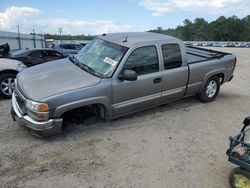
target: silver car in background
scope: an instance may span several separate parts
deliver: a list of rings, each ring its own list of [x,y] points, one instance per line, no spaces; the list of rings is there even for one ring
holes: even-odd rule
[[[68,43],[64,43],[60,44],[52,44],[51,47],[63,54],[65,56],[74,55],[78,53],[84,46],[80,44]]]

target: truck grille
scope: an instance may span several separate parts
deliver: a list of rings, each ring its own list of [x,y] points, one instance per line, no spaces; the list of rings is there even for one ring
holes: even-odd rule
[[[15,96],[19,109],[22,114],[24,114],[26,111],[25,103],[25,99],[18,89],[17,84],[15,87]]]
[[[22,108],[24,106],[24,102],[17,94],[16,96],[16,100],[20,108]]]

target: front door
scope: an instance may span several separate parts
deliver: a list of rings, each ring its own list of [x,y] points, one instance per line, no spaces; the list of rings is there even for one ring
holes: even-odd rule
[[[117,78],[112,79],[113,94],[113,117],[115,117],[127,114],[144,109],[154,106],[158,105],[160,101],[161,94],[162,88],[162,73],[160,70],[157,48],[155,45],[153,45],[136,48],[134,51],[133,50],[124,65],[123,70],[129,69],[134,70],[137,74],[139,78],[135,81],[122,81]]]

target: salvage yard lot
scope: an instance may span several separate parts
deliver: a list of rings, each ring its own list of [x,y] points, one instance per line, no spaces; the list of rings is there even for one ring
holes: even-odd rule
[[[32,136],[29,132],[12,121],[10,115],[10,101],[0,99],[0,187],[111,187],[168,187],[173,188],[184,187],[197,188],[206,187],[216,188],[229,187],[228,180],[228,174],[234,166],[228,162],[225,154],[228,144],[228,137],[241,129],[243,119],[250,114],[250,62],[249,58],[250,48],[215,48],[215,50],[230,52],[234,53],[238,59],[234,79],[228,84],[223,85],[217,99],[211,103],[202,103],[192,97],[138,113],[108,122],[93,118],[86,120],[86,125],[73,124],[68,126],[63,135],[47,139],[42,139]]]

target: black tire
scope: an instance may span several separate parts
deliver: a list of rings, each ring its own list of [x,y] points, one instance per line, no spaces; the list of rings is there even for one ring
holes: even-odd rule
[[[229,183],[232,188],[242,188],[246,187],[246,188],[250,186],[250,172],[239,167],[232,169],[229,175]],[[240,183],[246,185],[244,186],[237,186],[237,182],[238,184],[240,180],[240,182]],[[239,178],[240,178],[242,179],[239,180]]]
[[[9,99],[11,98],[14,87],[13,82],[14,84],[14,79],[16,78],[16,74],[10,73],[5,73],[1,75],[0,76],[0,96],[2,96],[4,98]],[[6,91],[6,87],[9,87],[7,86],[6,86],[6,82],[8,82],[8,79],[11,79],[11,83],[12,87]]]
[[[203,102],[211,102],[215,100],[219,92],[220,88],[220,80],[218,76],[213,76],[209,78],[206,83],[201,92],[199,96],[199,100]]]

